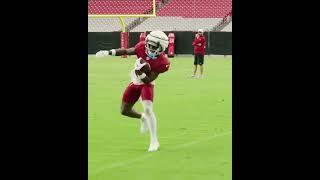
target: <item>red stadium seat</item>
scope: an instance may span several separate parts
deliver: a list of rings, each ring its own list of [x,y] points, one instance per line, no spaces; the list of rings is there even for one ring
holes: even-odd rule
[[[157,12],[157,16],[179,16],[187,18],[191,17],[206,18],[223,18],[226,14],[230,12],[232,8],[232,0],[196,0],[196,13],[194,13],[194,0],[172,0]],[[152,10],[152,0],[115,0],[111,1],[99,0],[92,0],[88,2],[88,13],[91,14],[142,14],[149,10]],[[155,1],[159,2],[162,0],[157,0]]]

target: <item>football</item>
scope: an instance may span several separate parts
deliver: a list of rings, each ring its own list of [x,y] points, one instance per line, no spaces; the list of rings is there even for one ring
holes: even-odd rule
[[[145,64],[140,70],[140,72],[144,73],[148,75],[151,71],[151,67],[149,63],[145,60],[141,59],[140,62],[141,64],[146,62],[146,66]]]

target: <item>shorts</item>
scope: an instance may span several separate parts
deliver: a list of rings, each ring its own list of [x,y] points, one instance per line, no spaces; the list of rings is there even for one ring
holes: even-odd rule
[[[141,96],[141,99],[144,100],[148,100],[153,101],[154,91],[154,85],[152,84],[148,84],[136,85],[131,82],[125,90],[123,94],[122,101],[122,102],[130,104],[135,104]]]
[[[203,65],[204,63],[204,55],[202,54],[195,54],[194,57],[194,65]]]

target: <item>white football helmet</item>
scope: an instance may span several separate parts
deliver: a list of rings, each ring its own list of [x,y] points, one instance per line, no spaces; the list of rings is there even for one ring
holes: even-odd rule
[[[154,59],[161,53],[165,51],[168,46],[169,43],[167,35],[164,32],[160,31],[153,31],[148,34],[145,40],[146,42],[146,53],[149,58]]]

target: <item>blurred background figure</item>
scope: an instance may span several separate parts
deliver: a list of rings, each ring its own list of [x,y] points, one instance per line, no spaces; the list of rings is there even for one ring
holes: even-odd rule
[[[203,70],[204,58],[206,42],[203,29],[198,29],[198,33],[195,36],[195,38],[192,44],[194,47],[194,71],[192,77],[193,78],[203,78]],[[200,76],[196,76],[197,68],[198,64],[200,67]]]

